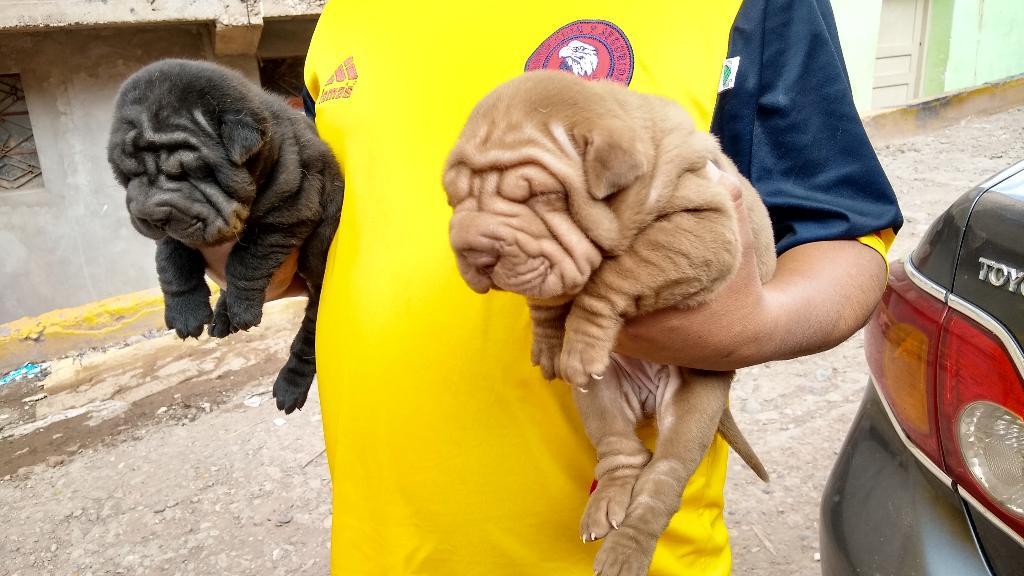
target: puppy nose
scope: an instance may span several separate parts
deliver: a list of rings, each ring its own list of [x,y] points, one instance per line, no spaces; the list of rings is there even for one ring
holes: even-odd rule
[[[493,272],[498,260],[497,256],[493,254],[477,250],[464,250],[463,255],[467,263],[475,268],[479,274],[486,277],[490,277]]]
[[[477,250],[465,250],[463,254],[467,261],[473,266],[481,269],[486,268],[493,268],[497,261],[498,260],[497,255],[490,253]]]
[[[169,224],[172,214],[172,209],[165,206],[153,205],[153,203],[137,202],[129,202],[129,212],[138,219],[154,227],[162,230]]]

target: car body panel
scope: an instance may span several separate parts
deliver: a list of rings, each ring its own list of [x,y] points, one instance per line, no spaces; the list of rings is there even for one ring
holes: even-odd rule
[[[1007,327],[1017,342],[1024,340],[1024,296],[1020,289],[1024,281],[1014,282],[1005,271],[1024,273],[1024,198],[991,189],[979,198],[971,214],[962,245],[959,262],[956,270],[952,293],[986,312]],[[982,265],[980,259],[996,263],[1006,269],[992,270],[992,265]],[[983,268],[990,272],[983,278],[979,277]],[[1000,286],[993,285],[993,280],[1003,280]]]
[[[869,384],[866,394],[826,486],[822,501],[820,536],[822,572],[824,576],[884,575],[915,576],[992,576],[987,564],[976,542],[963,502],[952,487],[921,462],[901,436],[874,386]]]
[[[963,312],[986,327],[1001,341],[1022,374],[1024,374],[1024,356],[1020,344],[1024,339],[1024,293],[1020,290],[1024,282],[1024,222],[1024,171],[1019,170],[1008,175],[1005,170],[1000,180],[979,196],[969,216],[961,244],[953,283],[948,300],[950,306]],[[1024,574],[1024,540],[968,496],[967,506],[980,544],[996,574]],[[999,268],[993,276],[993,265]],[[1024,385],[1019,393],[1024,394]]]
[[[1001,575],[1024,575],[1024,548],[1001,527],[996,525],[989,515],[980,508],[969,503],[966,507],[972,521],[978,541],[994,573]]]
[[[874,383],[868,386],[861,408],[844,444],[823,495],[821,521],[822,572],[827,576],[871,575],[1024,575],[1024,539],[953,481],[906,437]],[[1020,345],[1024,337],[1024,248],[1024,160],[992,176],[960,197],[930,226],[905,267],[909,278],[922,290],[981,324],[1000,340],[1024,375],[1024,354]],[[981,276],[981,258],[998,263],[1001,270],[994,278]],[[1021,280],[1011,292],[1010,280],[1003,281],[1004,272]]]
[[[952,206],[931,224],[920,243],[910,258],[915,267],[933,282],[947,291],[952,287],[958,252],[968,217],[974,204],[986,189],[978,187],[959,197]]]
[[[953,277],[964,232],[976,201],[987,191],[993,188],[1002,189],[1017,188],[1006,185],[1008,181],[1018,182],[1024,188],[1024,161],[1015,164],[988,178],[960,197],[941,215],[931,224],[910,259],[916,268],[933,282],[947,290],[951,290],[953,285]]]

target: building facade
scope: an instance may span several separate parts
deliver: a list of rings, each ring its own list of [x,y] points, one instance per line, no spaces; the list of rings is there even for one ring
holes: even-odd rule
[[[1024,73],[1024,8],[1022,0],[832,0],[856,102],[862,113],[997,81]]]
[[[171,57],[218,60],[262,81],[267,88],[292,96],[300,95],[302,63],[315,22],[325,0],[109,0],[101,2],[0,1],[0,279],[0,323],[156,286],[153,242],[139,235],[130,225],[124,202],[124,191],[113,181],[105,151],[116,91],[127,76],[151,61]]]
[[[166,57],[213,59],[238,68],[270,89],[294,97],[300,92],[302,62],[315,22],[326,0],[115,0],[96,1],[0,0],[0,279],[0,323],[155,287],[154,244],[131,229],[124,204],[124,193],[113,180],[106,161],[105,148],[116,90],[126,77],[145,64]],[[1020,0],[832,0],[855,99],[862,113],[1024,73],[1024,3]]]

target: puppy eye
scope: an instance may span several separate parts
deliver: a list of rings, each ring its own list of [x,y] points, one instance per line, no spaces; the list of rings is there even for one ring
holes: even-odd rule
[[[129,180],[143,175],[145,172],[144,166],[134,157],[122,154],[115,154],[114,159],[117,169],[115,172],[119,180],[123,179],[125,183]]]
[[[548,191],[541,191],[536,193],[527,201],[527,205],[537,209],[543,207],[543,209],[567,209],[568,201],[564,192]]]
[[[171,180],[182,180],[185,178],[185,174],[180,165],[176,167],[165,167],[163,171],[165,177]]]
[[[174,152],[163,150],[160,155],[160,165],[161,171],[166,178],[177,181],[187,179],[190,175],[194,175],[191,164],[194,163],[195,155],[193,152],[185,150],[175,150]]]
[[[198,155],[193,155],[183,160],[182,165],[185,173],[192,178],[202,179],[210,177],[212,173],[210,166],[199,158]]]

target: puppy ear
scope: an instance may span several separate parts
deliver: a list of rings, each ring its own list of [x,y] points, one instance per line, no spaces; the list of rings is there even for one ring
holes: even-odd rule
[[[651,156],[644,153],[646,148],[635,130],[623,124],[615,124],[606,120],[598,125],[578,136],[583,144],[583,159],[588,191],[595,200],[603,200],[629,186],[644,174],[648,169],[645,159]]]
[[[587,235],[608,254],[618,254],[627,247],[631,239],[625,235],[632,227],[630,214],[637,211],[629,209],[636,202],[617,202],[613,196],[627,189],[649,171],[654,155],[652,143],[641,136],[642,131],[611,118],[603,117],[578,126],[573,135],[582,154],[586,190],[571,189],[569,195],[570,209],[576,221]]]
[[[226,149],[230,160],[237,165],[242,165],[262,147],[265,135],[259,123],[245,114],[238,116],[227,115],[223,118],[221,124],[221,138]]]

